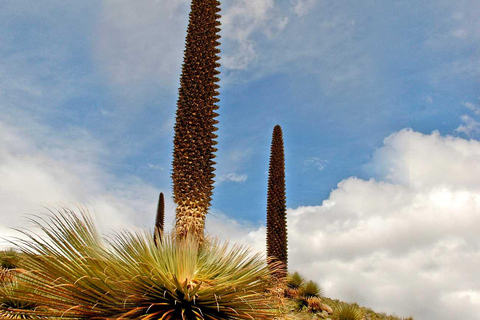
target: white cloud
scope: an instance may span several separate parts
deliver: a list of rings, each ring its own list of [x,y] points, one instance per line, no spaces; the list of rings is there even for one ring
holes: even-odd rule
[[[78,54],[76,46],[70,46],[66,40],[73,36],[77,36],[79,26],[70,22],[76,17],[83,12],[88,5],[79,2],[71,3],[68,10],[62,10],[57,3],[50,1],[22,3],[15,1],[3,2],[0,12],[0,19],[3,23],[0,29],[0,37],[2,41],[2,47],[0,51],[0,111],[3,117],[18,114],[18,122],[23,117],[33,116],[38,119],[55,113],[61,105],[73,98],[78,97],[78,92],[83,91],[89,86],[90,81],[82,65],[78,63]],[[73,58],[77,60],[72,64]]]
[[[242,183],[246,181],[248,177],[246,174],[241,174],[231,173],[227,173],[229,174],[224,174],[219,177],[217,181],[219,183],[227,181],[232,182]]]
[[[321,78],[322,91],[329,91],[336,88],[345,92],[345,84],[354,87],[374,81],[373,61],[367,52],[371,46],[357,39],[356,8],[347,8],[337,5],[322,5],[321,15],[304,21],[297,16],[309,10],[313,10],[318,2],[311,0],[303,0],[283,2],[274,0],[240,0],[222,4],[221,63],[224,72],[222,78],[224,85],[233,82],[245,82],[260,78],[266,74],[281,72],[288,68],[303,72],[313,73]],[[158,92],[158,86],[177,86],[179,76],[189,9],[187,0],[164,1],[142,0],[133,2],[124,0],[117,1],[105,0],[95,28],[93,49],[95,60],[100,70],[114,87],[120,86],[120,94],[127,95],[138,89],[149,92]]]
[[[322,159],[318,157],[310,157],[306,159],[303,164],[303,171],[307,171],[313,169],[320,170],[318,171],[323,171],[325,168],[327,164],[327,161]]]
[[[172,85],[178,83],[178,79],[181,68],[182,56],[188,19],[189,1],[185,0],[166,1],[144,0],[134,2],[125,0],[117,1],[105,0],[96,28],[94,44],[94,53],[97,63],[112,84],[127,87],[133,84],[141,84],[146,87],[150,81],[150,86],[161,85]],[[221,62],[224,68],[233,70],[244,69],[256,58],[256,42],[253,38],[257,33],[272,37],[284,28],[288,22],[288,18],[280,13],[279,9],[275,4],[274,0],[261,0],[255,1],[241,0],[228,4],[222,5],[222,37],[233,44],[229,52],[223,52]]]
[[[462,103],[465,107],[472,111],[477,115],[480,115],[480,107],[479,107],[473,103],[471,102],[466,102]]]
[[[317,2],[317,0],[295,0],[293,10],[297,15],[301,17],[308,13],[316,4]]]
[[[468,136],[471,137],[476,135],[480,133],[480,122],[479,122],[467,115],[463,115],[459,118],[461,119],[463,123],[459,127],[455,129],[456,132],[463,133]]]
[[[20,128],[2,122],[0,128],[0,203],[2,203],[0,232],[2,236],[13,234],[7,227],[22,226],[24,215],[46,210],[40,206],[53,207],[60,204],[69,206],[73,204],[86,205],[91,210],[96,212],[100,222],[107,228],[117,228],[121,226],[135,225],[153,226],[158,190],[135,177],[118,178],[108,173],[102,164],[105,160],[104,148],[84,131],[71,129],[68,136],[60,137],[53,130],[32,123],[30,127]],[[167,212],[173,211],[173,206],[167,194]],[[167,222],[171,222],[173,214],[167,214]]]
[[[478,233],[480,219],[480,142],[448,136],[444,137],[437,132],[427,135],[409,130],[402,130],[386,138],[383,146],[375,152],[368,167],[376,175],[377,179],[364,180],[352,177],[340,182],[327,199],[319,206],[301,207],[288,210],[289,254],[290,267],[323,284],[330,296],[347,300],[362,296],[365,304],[377,310],[404,316],[413,315],[415,319],[431,320],[438,319],[480,319],[480,300],[477,294],[480,290],[480,250]],[[214,233],[228,225],[237,231],[221,235],[240,241],[247,237],[249,242],[256,241],[255,248],[264,248],[265,239],[258,235],[265,230],[246,227],[244,232],[239,232],[236,223],[229,220],[224,223],[216,222]]]
[[[445,80],[459,75],[477,81],[480,70],[480,55],[477,48],[480,37],[480,2],[476,0],[467,0],[457,1],[443,0],[436,3],[437,7],[444,7],[444,12],[450,15],[437,21],[433,30],[427,39],[426,45],[434,49],[436,54],[443,54],[447,53],[452,54],[453,59],[447,61],[443,66],[439,65],[434,73],[435,82],[444,82]]]
[[[106,0],[103,4],[103,9],[100,13],[94,36],[94,55],[99,68],[107,77],[112,84],[122,86],[122,88],[138,85],[151,88],[160,85],[176,86],[179,82],[179,74],[181,69],[182,53],[188,19],[188,0],[144,0],[134,1],[122,0],[118,1]]]
[[[217,237],[221,239],[228,239],[232,243],[236,243],[238,242],[249,246],[255,252],[261,252],[265,251],[266,237],[266,232],[265,227],[259,227],[246,222],[237,220],[230,218],[217,210],[212,210],[208,215],[206,221],[206,234],[207,234],[213,237]]]
[[[166,169],[163,166],[156,164],[149,163],[147,164],[148,168],[149,168],[153,170],[156,170],[163,171]]]
[[[281,14],[280,10],[276,5],[274,0],[259,0],[255,1],[243,0],[239,0],[225,10],[222,16],[222,33],[225,38],[235,43],[230,53],[227,53],[222,56],[222,64],[227,69],[233,70],[246,69],[252,61],[257,58],[256,47],[256,41],[252,38],[258,33],[271,37],[283,30],[288,22],[288,18]]]
[[[438,186],[443,186],[459,188],[478,188],[476,173],[480,174],[480,163],[476,161],[480,155],[480,142],[474,140],[468,141],[464,139],[449,136],[443,137],[437,132],[433,132],[430,136],[409,130],[404,130],[385,139],[385,145],[374,154],[372,162],[368,167],[372,169],[380,177],[396,184],[407,185],[412,188],[419,189]]]
[[[216,184],[218,185],[224,182],[230,182],[243,183],[248,179],[248,175],[244,173],[240,174],[236,172],[243,171],[243,167],[253,155],[254,150],[248,145],[248,141],[237,139],[235,142],[223,147],[219,147],[217,154],[218,158],[218,165],[216,168]]]

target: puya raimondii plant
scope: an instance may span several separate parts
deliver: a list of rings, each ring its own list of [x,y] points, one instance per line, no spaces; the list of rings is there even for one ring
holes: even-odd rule
[[[165,206],[164,193],[160,192],[158,204],[157,209],[154,234],[154,240],[156,244],[160,237],[161,238],[164,232],[165,224]]]
[[[277,272],[277,277],[282,278],[286,276],[287,272],[287,237],[286,214],[286,199],[285,176],[285,161],[282,131],[280,126],[276,125],[273,131],[269,169],[267,201],[267,256],[270,262],[278,261],[283,264],[283,268]]]
[[[218,81],[219,54],[220,24],[219,20],[220,2],[216,0],[192,0],[181,78],[174,131],[173,178],[173,199],[177,206],[176,215],[175,233],[180,238],[184,237],[189,233],[196,235],[201,243],[204,236],[204,226],[206,215],[209,209],[213,190],[215,147],[217,116],[219,88]]]

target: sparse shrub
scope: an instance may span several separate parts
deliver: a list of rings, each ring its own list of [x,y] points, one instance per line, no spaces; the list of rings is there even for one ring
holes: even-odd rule
[[[78,216],[71,210],[64,208],[58,213],[53,213],[42,220],[35,221],[36,226],[45,233],[46,237],[41,239],[27,231],[23,232],[30,240],[19,240],[18,246],[25,256],[24,263],[26,271],[17,279],[17,285],[23,288],[18,292],[27,294],[15,295],[16,287],[8,287],[14,291],[10,296],[16,298],[20,297],[24,307],[16,309],[15,316],[28,317],[32,315],[32,302],[37,307],[33,314],[38,317],[44,316],[83,319],[102,318],[171,319],[267,319],[276,315],[272,295],[266,293],[270,280],[270,272],[264,258],[260,255],[253,255],[243,246],[233,246],[213,240],[200,245],[194,236],[188,236],[182,239],[167,236],[156,246],[151,233],[145,231],[123,232],[108,240],[102,238],[88,214],[83,212]],[[12,311],[5,302],[2,306],[3,313]]]
[[[306,298],[315,297],[319,297],[323,296],[323,288],[317,283],[311,280],[310,280],[300,287],[300,295]]]
[[[306,298],[307,305],[310,310],[308,311],[313,312],[317,312],[322,310],[322,306],[323,306],[321,298],[317,297],[308,297],[310,298]]]
[[[323,290],[320,285],[315,282],[311,280],[304,283],[299,287],[298,292],[296,296],[297,309],[311,312],[315,312],[321,310],[321,302],[322,302],[321,298],[323,295]],[[301,278],[297,278],[297,284],[299,279]]]
[[[334,320],[362,320],[363,318],[363,313],[361,309],[358,305],[354,304],[340,303],[335,307],[333,317]]]
[[[287,285],[285,291],[285,296],[291,298],[297,297],[299,293],[299,291],[302,285],[304,285],[305,281],[307,280],[297,272],[292,273],[294,274],[290,274],[287,280]]]
[[[13,281],[15,275],[17,271],[16,270],[19,266],[20,258],[19,253],[12,249],[8,249],[10,250],[0,251],[0,285]]]
[[[305,282],[306,281],[305,278],[296,271],[292,274],[290,274],[290,275],[287,282],[287,286],[290,288],[295,289],[299,289]]]

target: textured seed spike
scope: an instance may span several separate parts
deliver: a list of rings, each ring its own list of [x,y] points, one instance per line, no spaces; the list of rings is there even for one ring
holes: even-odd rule
[[[285,176],[285,161],[283,140],[281,127],[276,125],[273,131],[270,160],[269,169],[267,203],[267,256],[271,259],[272,267],[275,260],[282,262],[284,266],[275,274],[279,278],[283,278],[287,272],[287,239],[286,216],[286,199]]]
[[[165,214],[165,207],[164,196],[162,192],[161,192],[159,196],[159,200],[157,208],[157,212],[155,226],[154,237],[154,241],[157,245],[157,234],[163,234],[164,230]]]
[[[204,221],[209,208],[213,191],[213,183],[209,178],[214,170],[212,159],[216,150],[213,146],[216,144],[214,130],[215,118],[218,114],[213,111],[218,107],[213,104],[218,102],[218,77],[219,71],[215,69],[220,66],[218,59],[219,20],[220,2],[216,0],[192,0],[186,42],[177,108],[174,141],[174,153],[172,177],[173,181],[173,198],[177,206],[175,231],[178,237],[182,238],[188,233],[192,233],[198,236],[200,243],[204,239]]]

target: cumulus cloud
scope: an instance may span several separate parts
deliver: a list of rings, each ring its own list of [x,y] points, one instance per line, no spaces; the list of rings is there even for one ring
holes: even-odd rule
[[[218,210],[213,209],[209,214],[206,220],[206,232],[211,236],[230,241],[232,243],[241,243],[247,245],[255,252],[264,252],[266,243],[266,230],[264,226],[260,227],[251,223],[239,220],[233,219]]]
[[[383,146],[375,152],[367,168],[376,177],[369,180],[364,180],[352,177],[340,182],[327,199],[319,206],[300,207],[288,210],[289,254],[290,267],[323,284],[329,296],[353,301],[360,294],[365,304],[377,310],[404,316],[412,315],[417,319],[479,319],[480,301],[478,293],[480,289],[480,248],[478,234],[480,222],[480,142],[449,136],[442,136],[437,132],[424,134],[408,130],[402,130],[386,138]],[[265,230],[263,226],[259,229],[246,228],[243,233],[232,233],[232,237],[240,241],[248,236],[248,242],[257,241],[256,248],[264,248],[264,239],[258,235]],[[236,226],[230,220],[224,224]]]

